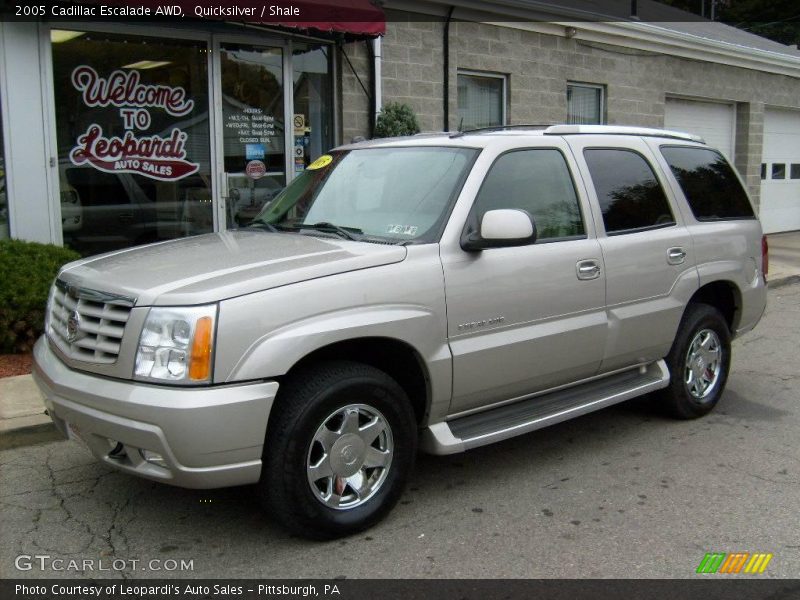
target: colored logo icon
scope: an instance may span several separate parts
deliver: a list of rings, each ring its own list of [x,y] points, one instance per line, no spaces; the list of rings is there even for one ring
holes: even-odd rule
[[[718,552],[716,553],[706,553],[704,557],[697,568],[696,573],[701,574],[737,574],[741,573],[752,574],[763,574],[773,557],[773,553],[752,553],[744,552],[726,553]]]

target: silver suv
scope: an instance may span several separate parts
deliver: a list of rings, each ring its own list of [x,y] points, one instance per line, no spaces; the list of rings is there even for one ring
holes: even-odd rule
[[[99,460],[122,471],[179,486],[201,489],[254,483],[273,518],[303,535],[320,539],[345,535],[374,524],[398,501],[420,448],[438,455],[460,452],[525,433],[651,392],[678,418],[694,418],[709,413],[721,397],[731,362],[731,338],[756,326],[765,308],[766,249],[760,226],[740,179],[723,156],[695,137],[681,133],[637,128],[563,125],[539,129],[514,128],[380,140],[343,146],[316,160],[246,228],[139,247],[77,261],[62,269],[51,291],[45,335],[36,345],[34,374],[55,424],[65,435],[83,440]]]

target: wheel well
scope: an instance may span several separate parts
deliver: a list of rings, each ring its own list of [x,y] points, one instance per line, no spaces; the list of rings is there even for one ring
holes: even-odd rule
[[[717,281],[707,284],[698,289],[690,300],[690,303],[702,303],[710,305],[718,309],[725,319],[730,331],[734,332],[739,320],[741,308],[741,297],[740,292],[736,285],[728,281]]]
[[[427,411],[429,403],[429,378],[422,359],[414,349],[403,341],[387,338],[372,337],[374,338],[360,338],[339,342],[317,349],[297,362],[282,379],[298,369],[320,361],[335,359],[340,360],[349,360],[373,366],[389,375],[403,388],[410,400],[418,423],[421,423]]]

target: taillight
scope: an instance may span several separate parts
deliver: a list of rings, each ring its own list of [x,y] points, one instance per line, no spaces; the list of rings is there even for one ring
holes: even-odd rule
[[[763,234],[761,243],[762,251],[762,270],[764,277],[765,282],[766,282],[769,269],[769,252],[767,236]]]

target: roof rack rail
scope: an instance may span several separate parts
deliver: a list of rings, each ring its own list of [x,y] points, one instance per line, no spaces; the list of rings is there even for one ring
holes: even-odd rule
[[[544,135],[568,135],[591,134],[607,134],[626,135],[650,137],[664,137],[704,143],[706,142],[702,137],[692,134],[678,131],[662,129],[630,126],[604,125],[589,125],[566,124],[562,125],[554,125],[547,127],[544,131]]]
[[[502,131],[510,129],[531,129],[542,130],[552,126],[552,124],[514,124],[510,125],[505,125],[491,126],[469,129],[449,133],[451,138],[458,137],[468,134],[483,133],[487,133],[497,131]]]

